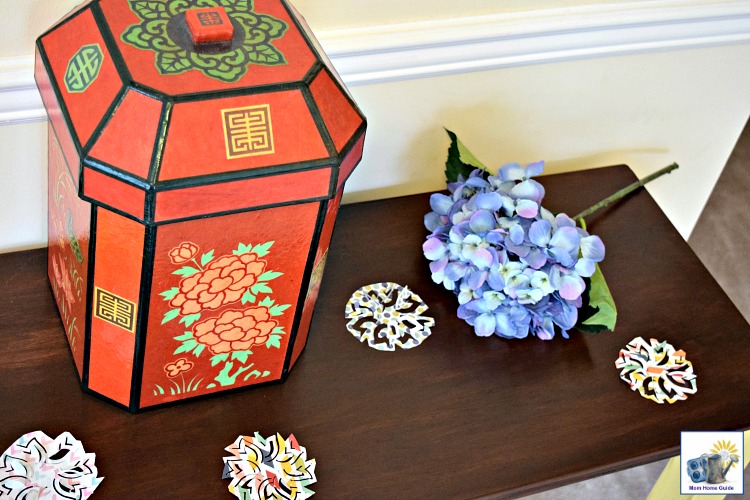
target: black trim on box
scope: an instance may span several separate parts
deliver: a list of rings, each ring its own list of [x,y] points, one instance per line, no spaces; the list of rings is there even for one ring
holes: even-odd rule
[[[171,118],[174,102],[170,100],[162,102],[162,112],[160,116],[159,123],[152,154],[152,158],[147,181],[153,186],[157,182],[166,143],[168,130],[171,122]]]
[[[66,15],[69,16],[61,20],[55,24],[50,28],[39,36],[37,40],[43,38],[80,15],[84,12],[90,9],[90,5],[82,6],[83,5],[78,5],[72,8]],[[75,12],[72,12],[76,9],[80,9]]]
[[[92,203],[89,232],[89,243],[87,281],[87,298],[85,318],[84,343],[84,352],[82,376],[81,383],[84,388],[88,388],[89,380],[91,340],[93,309],[94,292],[95,264],[97,237],[96,232],[98,216],[98,207]]]
[[[136,412],[128,406],[116,401],[93,390],[86,386],[82,386],[83,392],[87,394],[95,397],[109,404],[132,413]]]
[[[91,135],[87,143],[82,148],[82,158],[85,158],[96,143],[100,138],[103,131],[113,118],[115,113],[123,102],[129,89],[126,85],[123,85],[117,93]]]
[[[328,199],[319,203],[318,214],[303,276],[298,293],[298,298],[295,316],[293,320],[282,371],[282,379],[286,378],[290,370],[290,365],[293,351],[306,301],[311,277],[315,267],[315,258],[320,243],[320,239],[328,207],[332,200]]]
[[[319,134],[323,140],[329,155],[329,157],[335,159],[336,163],[340,163],[341,159],[340,159],[330,133],[310,89],[306,84],[301,90],[308,107],[308,109],[318,129]]]
[[[363,123],[357,130],[353,136],[350,140],[345,149],[347,151],[347,155],[352,151],[355,144],[366,134],[367,123],[363,121]],[[349,179],[356,169],[356,168],[362,160],[362,156],[357,162],[349,173],[341,182],[341,186],[342,188]],[[363,150],[363,156],[364,154],[364,148]]]
[[[127,86],[132,82],[132,77],[129,69],[126,64],[117,44],[116,40],[106,19],[100,5],[100,1],[96,1],[91,4],[91,10],[100,33],[111,56],[116,69],[122,82]]]
[[[226,211],[204,214],[183,218],[160,221],[149,223],[157,226],[182,222],[199,219],[219,217],[223,216],[269,209],[287,206],[323,201],[324,201],[330,198],[327,196],[321,196],[312,198],[278,203],[259,206],[249,207]]]
[[[101,160],[88,156],[83,160],[84,166],[110,177],[121,181],[125,184],[135,187],[144,191],[152,188],[147,180],[133,174]]]
[[[82,156],[82,146],[76,130],[72,124],[72,120],[68,111],[67,106],[63,98],[58,84],[43,45],[42,38],[37,38],[37,48],[49,82],[62,116],[72,140],[77,153],[80,159]],[[46,114],[50,115],[48,109]]]
[[[148,224],[145,229],[141,273],[141,283],[139,293],[139,314],[135,335],[135,342],[131,383],[130,410],[136,412],[140,407],[141,392],[147,336],[150,304],[153,275],[157,228]]]
[[[329,158],[322,158],[313,160],[269,166],[236,171],[218,173],[157,182],[154,189],[159,192],[189,188],[257,178],[269,177],[277,175],[300,172],[329,167],[337,160]]]
[[[290,81],[258,85],[250,87],[241,87],[229,88],[221,90],[212,90],[171,96],[175,103],[186,103],[207,101],[228,98],[250,96],[277,92],[281,92],[295,90],[299,90],[302,84],[300,80],[294,80]]]

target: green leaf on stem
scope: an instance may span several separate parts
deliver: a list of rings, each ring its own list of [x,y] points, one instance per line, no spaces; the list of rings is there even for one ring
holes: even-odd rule
[[[575,329],[588,333],[599,333],[605,331],[614,331],[617,318],[617,310],[612,296],[602,272],[597,263],[595,272],[590,279],[583,297],[583,305],[579,311],[579,321]]]
[[[465,145],[457,138],[456,134],[449,130],[445,129],[451,140],[451,143],[449,147],[445,173],[447,183],[452,183],[458,180],[459,174],[467,179],[474,169],[488,170]]]

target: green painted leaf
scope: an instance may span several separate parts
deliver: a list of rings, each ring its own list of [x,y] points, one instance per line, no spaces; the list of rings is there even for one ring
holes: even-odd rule
[[[183,266],[183,267],[173,272],[172,274],[179,275],[186,277],[193,275],[199,272],[199,270],[193,267],[189,266]]]
[[[282,53],[272,46],[267,44],[259,44],[254,46],[248,53],[248,57],[251,62],[264,65],[275,65],[286,64],[286,61]]]
[[[174,340],[180,341],[180,342],[192,339],[194,338],[192,331],[188,331],[183,334],[183,335],[175,337],[174,336]]]
[[[156,388],[154,391],[154,395],[163,395],[165,392],[163,388],[160,385],[156,384]]]
[[[243,305],[247,303],[254,303],[256,299],[256,296],[251,293],[249,289],[243,295],[241,299],[241,301]]]
[[[248,360],[250,355],[252,355],[252,351],[236,351],[232,353],[231,358],[233,360],[239,361],[243,365],[247,363]]]
[[[271,316],[279,316],[283,314],[283,312],[291,306],[290,304],[285,304],[287,305],[277,305],[270,308],[269,312]]]
[[[199,357],[201,353],[205,350],[205,344],[200,344],[193,350],[193,354],[197,357]]]
[[[222,354],[214,355],[211,359],[211,366],[214,367],[223,362],[227,361],[229,357],[229,353],[224,353],[226,354]]]
[[[257,295],[262,293],[269,294],[273,293],[273,291],[267,284],[263,282],[259,282],[251,288],[252,293]]]
[[[164,324],[174,319],[179,315],[180,311],[180,309],[174,309],[165,313],[164,317],[161,324]]]
[[[198,346],[198,343],[195,339],[185,341],[175,350],[173,354],[177,355],[178,354],[187,353],[191,351]]]
[[[164,2],[150,1],[131,1],[130,4],[132,10],[143,20],[164,19],[169,19],[166,8],[166,4]]]
[[[200,313],[184,316],[180,319],[180,323],[184,323],[186,327],[189,327],[198,320],[200,319],[201,315]]]
[[[262,375],[262,377],[267,377],[272,372],[268,371],[264,371]]]
[[[487,169],[463,144],[452,131],[445,129],[451,140],[451,143],[448,150],[448,156],[446,162],[446,169],[445,171],[447,183],[456,182],[461,174],[464,178],[468,178],[472,171],[478,168],[487,171]]]
[[[269,348],[273,347],[278,348],[282,347],[281,346],[281,338],[283,337],[276,335],[271,335],[266,343],[266,347]]]
[[[212,251],[206,253],[201,256],[201,266],[205,266],[206,265],[213,260],[214,256],[214,250],[210,250]]]
[[[277,334],[282,335],[286,333],[283,326],[277,326],[272,332],[272,334]]]
[[[259,276],[258,280],[261,281],[269,281],[277,278],[283,275],[283,273],[281,272],[268,271]]]
[[[257,304],[260,306],[269,307],[273,306],[274,302],[270,297],[266,296],[260,303]]]
[[[275,241],[270,241],[263,244],[256,245],[251,251],[260,257],[266,256],[269,252]],[[259,279],[263,280],[262,278]]]
[[[169,290],[161,293],[160,294],[164,299],[165,301],[169,301],[173,299],[179,292],[179,288],[175,287],[174,287]]]
[[[583,305],[579,311],[579,321],[576,327],[578,330],[590,333],[599,333],[603,331],[613,331],[615,327],[617,318],[617,311],[615,303],[599,265],[597,263],[595,273],[588,281],[586,290],[583,297]]]
[[[177,52],[165,52],[157,55],[156,62],[156,66],[160,73],[166,75],[170,75],[179,74],[189,70],[193,69],[192,65],[189,59],[183,55],[185,53]]]
[[[246,381],[252,377],[256,378],[256,379],[260,377],[261,376],[261,372],[257,370],[255,370],[249,373],[244,377],[244,381]]]
[[[237,249],[233,251],[234,256],[235,255],[242,255],[248,253],[252,250],[252,244],[248,245],[243,245],[245,244],[240,243]]]
[[[216,387],[216,384],[212,383],[206,386],[207,389],[212,389]]]

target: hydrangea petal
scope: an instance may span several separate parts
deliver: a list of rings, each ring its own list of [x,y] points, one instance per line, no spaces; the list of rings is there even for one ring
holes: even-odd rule
[[[562,276],[561,281],[561,285],[559,291],[561,297],[567,300],[575,300],[579,298],[585,289],[585,283],[579,276],[571,274]]]
[[[510,240],[516,245],[520,245],[523,243],[525,235],[523,228],[520,224],[516,224],[510,228],[509,233]]]
[[[594,274],[595,270],[595,264],[593,260],[585,258],[580,258],[576,263],[574,268],[577,273],[582,277],[590,277]]]
[[[489,192],[487,193],[481,193],[476,195],[475,200],[476,207],[480,209],[492,211],[496,211],[500,209],[503,205],[503,201],[501,195],[496,192]]]
[[[516,212],[521,216],[527,218],[533,218],[537,216],[539,208],[538,204],[531,200],[522,199],[524,200],[518,200],[516,207]]]
[[[446,249],[445,245],[441,241],[436,238],[428,238],[423,245],[423,252],[426,258],[433,261],[442,258],[446,253]]]
[[[495,332],[495,316],[490,313],[483,313],[478,316],[475,320],[474,326],[476,335],[485,337],[493,335]]]
[[[552,233],[551,231],[552,227],[549,221],[545,220],[537,220],[531,224],[529,231],[529,240],[536,245],[540,247],[546,247],[549,243]]]
[[[515,199],[528,199],[540,203],[544,196],[545,192],[541,184],[536,181],[530,179],[522,182],[513,187],[510,194]]]
[[[495,228],[495,222],[496,220],[494,214],[486,210],[477,210],[471,218],[469,224],[472,230],[477,233],[483,233],[491,230]]]
[[[454,202],[451,198],[444,194],[440,193],[433,193],[430,198],[430,206],[434,212],[440,215],[447,215],[451,209]]]
[[[520,164],[516,163],[509,163],[502,166],[499,170],[498,174],[501,179],[506,182],[509,181],[519,181],[525,179],[525,170]]]
[[[544,169],[544,161],[539,161],[530,163],[526,167],[525,172],[526,178],[529,178],[541,175]]]
[[[491,253],[485,248],[478,248],[473,254],[470,259],[470,260],[477,268],[482,270],[487,269],[491,266],[493,262],[493,258]]]
[[[595,262],[601,262],[605,256],[605,248],[601,239],[597,236],[588,236],[580,239],[580,245],[582,256],[587,259],[590,259]]]

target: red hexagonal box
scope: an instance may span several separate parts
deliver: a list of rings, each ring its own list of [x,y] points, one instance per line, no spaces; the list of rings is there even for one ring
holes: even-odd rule
[[[305,346],[344,183],[362,157],[366,121],[300,15],[284,0],[93,0],[81,5],[37,40],[36,78],[49,118],[49,276],[83,389],[132,411],[227,390],[284,380]]]

